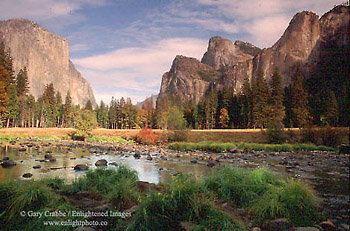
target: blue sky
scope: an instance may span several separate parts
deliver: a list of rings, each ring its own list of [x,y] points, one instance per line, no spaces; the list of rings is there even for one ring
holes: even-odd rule
[[[141,101],[147,96],[158,93],[163,73],[169,70],[173,59],[178,54],[193,57],[200,59],[206,50],[209,38],[218,35],[234,41],[239,40],[250,42],[262,48],[272,46],[280,37],[295,13],[304,10],[313,11],[320,16],[342,1],[330,0],[263,0],[259,1],[249,0],[240,1],[236,0],[0,0],[0,19],[25,18],[36,22],[52,32],[68,39],[70,46],[70,57],[76,67],[91,84],[97,101],[103,100],[106,104],[110,102],[112,96],[119,98],[122,96],[131,98],[134,103]]]

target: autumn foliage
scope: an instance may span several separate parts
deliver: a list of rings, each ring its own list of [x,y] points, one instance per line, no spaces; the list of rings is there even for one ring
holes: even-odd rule
[[[138,134],[137,133],[136,139],[138,143],[145,144],[156,144],[160,139],[160,137],[152,131],[152,129],[145,127],[146,128],[142,128]]]

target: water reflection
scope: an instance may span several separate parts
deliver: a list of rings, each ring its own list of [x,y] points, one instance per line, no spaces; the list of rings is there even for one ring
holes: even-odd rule
[[[77,148],[72,151],[62,148],[45,148],[41,149],[29,148],[24,152],[19,151],[19,149],[6,146],[1,148],[0,159],[7,157],[16,161],[17,165],[9,168],[4,168],[0,167],[0,182],[15,179],[25,179],[21,176],[25,173],[29,173],[33,174],[32,179],[38,179],[56,177],[60,177],[64,178],[69,182],[84,174],[83,172],[78,172],[74,170],[74,166],[78,164],[85,164],[92,168],[96,168],[94,164],[98,159],[106,159],[108,163],[115,162],[126,165],[137,171],[140,180],[153,183],[166,182],[171,181],[171,173],[175,172],[192,173],[195,177],[199,178],[204,175],[206,175],[212,170],[203,165],[194,165],[189,163],[189,160],[185,159],[180,160],[178,159],[167,161],[153,159],[152,161],[147,161],[144,156],[140,159],[136,159],[131,156],[125,156],[109,154],[104,154],[100,155],[92,154],[87,150]],[[51,162],[45,159],[45,155],[48,152],[52,152],[52,156],[56,158],[56,162]],[[35,169],[32,167],[40,164],[41,168]],[[109,165],[108,168],[116,168],[112,165]],[[166,170],[159,171],[159,169],[164,169]]]

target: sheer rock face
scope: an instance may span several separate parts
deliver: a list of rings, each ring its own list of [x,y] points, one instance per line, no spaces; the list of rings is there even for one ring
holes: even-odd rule
[[[312,52],[317,52],[318,48],[318,42],[320,38],[320,23],[317,15],[311,12],[304,11],[295,15],[281,38],[270,48],[265,49],[253,59],[253,66],[255,67],[252,74],[252,77],[256,76],[260,68],[264,73],[268,81],[270,78],[276,67],[282,76],[282,84],[287,86],[290,82],[291,73],[293,73],[296,65],[300,65],[306,68],[311,68],[312,63],[308,63],[311,54],[316,56],[318,55]]]
[[[97,105],[91,88],[89,84],[75,68],[69,57],[69,45],[67,40],[56,35],[50,32],[33,22],[22,19],[13,19],[15,20],[0,21],[0,41],[3,41],[6,47],[9,48],[14,62],[14,68],[16,75],[23,66],[27,67],[29,80],[30,92],[37,99],[43,92],[46,84],[53,83],[56,91],[60,91],[63,101],[69,89],[74,104],[79,104],[83,107],[89,99],[95,107]]]
[[[196,59],[178,55],[174,60],[170,71],[165,73],[162,78],[162,82],[160,91],[158,99],[162,99],[166,96],[173,97],[178,97],[184,100],[192,99],[194,102],[198,103],[201,97],[205,94],[209,87],[211,83],[213,83],[219,74],[211,67],[207,65],[200,62]]]
[[[265,78],[269,81],[273,72],[277,67],[282,77],[282,83],[285,87],[291,83],[290,79],[298,65],[304,73],[305,78],[311,77],[312,73],[317,72],[317,65],[324,56],[325,47],[337,47],[349,49],[350,39],[350,11],[348,6],[337,6],[319,19],[317,15],[311,12],[304,11],[296,14],[285,31],[282,36],[272,47],[262,50],[248,43],[237,41],[234,44],[229,40],[219,37],[214,37],[210,39],[207,52],[203,56],[201,63],[197,60],[180,56],[176,57],[170,71],[163,75],[160,94],[158,99],[163,97],[169,93],[186,100],[193,99],[197,103],[206,93],[212,87],[220,88],[227,86],[234,88],[235,92],[239,92],[246,77],[252,80],[257,74],[260,68],[263,71]],[[207,78],[202,78],[198,73],[208,72],[213,73]]]
[[[201,62],[210,66],[217,70],[225,68],[233,67],[235,65],[240,62],[243,62],[249,59],[253,59],[253,56],[247,53],[244,53],[240,48],[240,47],[232,43],[230,40],[219,37],[214,37],[209,40],[209,43],[207,51],[202,58]]]

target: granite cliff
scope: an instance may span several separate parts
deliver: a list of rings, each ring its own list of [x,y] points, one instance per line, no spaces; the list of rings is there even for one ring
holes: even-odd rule
[[[89,99],[95,107],[97,105],[94,96],[93,92],[89,84],[75,68],[69,57],[69,45],[67,40],[56,35],[48,31],[34,22],[23,19],[12,19],[14,20],[0,21],[0,41],[4,42],[5,46],[10,49],[11,55],[13,57],[15,74],[26,65],[29,79],[30,93],[37,99],[43,92],[46,84],[53,83],[56,90],[60,91],[63,100],[69,89],[74,104],[79,104],[83,107]]]
[[[191,58],[180,56],[176,57],[169,72],[165,73],[162,78],[162,82],[159,96],[159,100],[163,98],[167,95],[175,95],[183,100],[193,100],[197,102],[206,94],[211,87],[220,88],[224,86],[232,87],[236,93],[240,91],[245,78],[254,79],[258,71],[262,70],[266,79],[269,80],[276,67],[282,76],[282,83],[285,87],[290,84],[290,79],[296,67],[299,66],[304,73],[305,78],[309,78],[318,72],[322,71],[320,67],[327,65],[328,70],[333,61],[325,63],[325,56],[332,59],[338,55],[342,56],[340,63],[348,63],[350,38],[350,10],[350,6],[337,6],[320,18],[315,13],[304,11],[296,14],[289,23],[289,25],[281,37],[272,47],[261,50],[253,45],[239,41],[233,43],[229,40],[219,37],[214,37],[209,40],[208,48],[201,61]],[[346,71],[346,67],[340,67]]]

